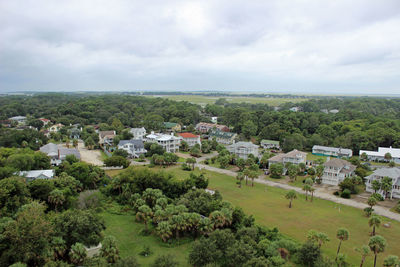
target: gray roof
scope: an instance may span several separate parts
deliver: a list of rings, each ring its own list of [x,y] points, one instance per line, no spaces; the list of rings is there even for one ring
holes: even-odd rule
[[[312,149],[315,149],[328,151],[335,152],[341,154],[352,154],[352,150],[350,149],[343,148],[329,147],[324,146],[314,145]]]
[[[117,145],[122,146],[126,144],[132,144],[137,148],[144,148],[144,144],[142,140],[136,139],[133,139],[129,140],[120,140],[119,144]]]
[[[261,144],[270,144],[279,145],[279,141],[272,140],[268,140],[265,139],[261,140]]]
[[[258,146],[250,142],[246,142],[240,141],[242,142],[239,142],[232,144],[227,147],[228,149],[233,148],[241,147],[252,148],[258,148]]]
[[[49,156],[58,156],[58,146],[56,144],[52,143],[49,143],[45,145],[41,147],[40,146],[40,151],[48,155]]]
[[[378,176],[383,177],[387,176],[393,179],[399,178],[400,176],[400,168],[392,167],[394,168],[382,168],[378,169],[371,174],[371,175],[375,175]]]
[[[68,148],[60,147],[59,150],[60,155],[60,159],[66,159],[64,158],[68,155],[75,155],[76,158],[79,159],[81,158],[80,152],[76,149],[72,148]]]
[[[25,177],[29,179],[38,179],[36,178],[43,179],[50,179],[54,177],[55,173],[53,169],[48,169],[50,170],[39,170],[23,171],[19,172],[19,176],[21,176]]]

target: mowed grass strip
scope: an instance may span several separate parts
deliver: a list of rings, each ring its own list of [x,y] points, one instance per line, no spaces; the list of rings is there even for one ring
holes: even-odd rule
[[[284,103],[291,102],[296,103],[308,100],[310,100],[305,98],[289,98],[267,97],[251,97],[229,96],[213,97],[209,96],[197,95],[159,95],[155,96],[146,96],[149,97],[160,97],[172,100],[179,101],[186,101],[195,104],[204,105],[209,104],[213,104],[220,98],[224,98],[230,103],[240,103],[245,102],[243,103],[258,104],[267,104],[273,106],[278,106]]]
[[[100,214],[104,219],[106,226],[105,235],[113,235],[117,240],[117,245],[119,249],[121,257],[134,256],[136,257],[141,266],[150,266],[157,256],[166,254],[170,255],[179,262],[180,266],[189,266],[187,261],[192,240],[187,239],[183,239],[170,245],[162,242],[160,238],[153,233],[145,236],[139,233],[145,228],[144,224],[139,223],[135,221],[135,216],[130,214],[123,213],[119,214],[107,211]],[[139,255],[145,245],[150,247],[152,254],[146,257]]]

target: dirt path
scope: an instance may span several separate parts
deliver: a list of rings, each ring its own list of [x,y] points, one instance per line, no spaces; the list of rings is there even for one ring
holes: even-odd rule
[[[103,162],[101,159],[101,154],[99,150],[90,150],[86,149],[83,142],[79,140],[78,145],[78,149],[81,155],[81,160],[94,165],[99,166],[103,166]]]
[[[315,197],[335,202],[336,203],[345,205],[361,209],[368,207],[368,205],[360,202],[355,201],[351,199],[346,199],[340,198],[328,193],[324,192],[325,190],[322,188],[316,188],[314,195]],[[294,190],[301,194],[306,194],[301,188],[292,186],[287,184],[275,182],[258,178],[258,179],[253,180],[257,183],[264,184],[269,186],[281,188],[287,190]],[[398,221],[400,221],[400,214],[395,213],[383,207],[379,206],[374,206],[374,212],[379,215]],[[232,171],[218,168],[202,164],[195,164],[200,169],[204,169],[236,177],[237,173]]]

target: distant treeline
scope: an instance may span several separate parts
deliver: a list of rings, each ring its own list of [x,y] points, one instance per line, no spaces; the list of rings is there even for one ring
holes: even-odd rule
[[[349,148],[357,154],[360,149],[375,149],[379,146],[387,146],[400,147],[400,98],[381,98],[363,97],[312,99],[298,103],[286,103],[281,105],[279,111],[266,104],[229,103],[221,98],[214,104],[209,104],[203,108],[185,101],[175,101],[162,98],[150,98],[139,96],[117,94],[97,95],[71,94],[37,94],[32,96],[12,96],[0,97],[0,120],[19,115],[28,116],[29,121],[42,117],[64,125],[77,124],[85,125],[105,123],[111,126],[120,122],[126,127],[139,127],[144,126],[148,131],[162,129],[163,122],[178,122],[192,130],[194,125],[201,121],[209,121],[211,116],[218,116],[218,122],[229,126],[239,134],[239,138],[243,140],[253,139],[257,141],[264,139],[279,140],[283,146],[284,150],[289,150],[294,148],[308,150],[315,144]],[[3,129],[0,135],[0,145],[5,146],[15,142],[10,137],[14,135]],[[297,112],[288,111],[293,105],[298,107],[303,111]],[[25,135],[18,134],[18,142],[23,141]],[[41,138],[32,133],[27,134],[33,138]],[[334,109],[339,113],[325,113]],[[26,140],[33,149],[33,141]]]

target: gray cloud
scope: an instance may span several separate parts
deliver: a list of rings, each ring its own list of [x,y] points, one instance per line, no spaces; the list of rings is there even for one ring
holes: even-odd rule
[[[287,0],[265,1],[224,0],[180,1],[132,1],[127,0],[101,1],[0,0],[0,92],[27,90],[132,90],[142,89],[165,90],[246,90],[272,92],[329,93],[400,93],[400,4],[399,0],[313,1],[295,1]]]

